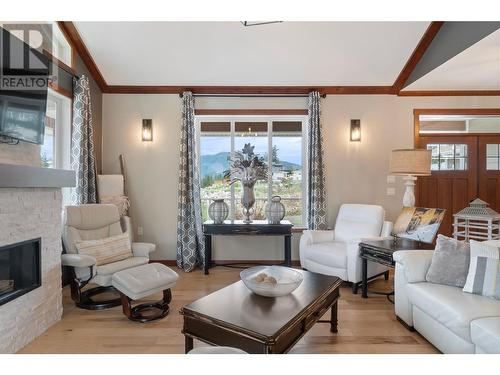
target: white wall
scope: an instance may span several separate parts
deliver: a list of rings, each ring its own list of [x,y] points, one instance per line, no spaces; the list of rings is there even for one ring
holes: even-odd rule
[[[333,227],[336,214],[341,203],[351,202],[381,204],[386,208],[388,218],[393,220],[400,210],[403,192],[403,185],[399,177],[395,185],[388,185],[386,181],[391,149],[413,147],[413,108],[463,108],[500,107],[500,97],[403,97],[379,95],[331,95],[322,101],[327,186],[329,201],[329,223]],[[158,243],[158,250],[153,257],[157,259],[175,259],[177,210],[177,190],[181,102],[179,95],[152,95],[104,94],[103,99],[103,173],[119,173],[118,154],[125,153],[129,183],[129,193],[132,203],[132,215],[136,225],[144,226],[144,240]],[[280,259],[282,255],[282,240],[277,238],[225,238],[216,238],[214,246],[214,259]],[[306,108],[307,102],[305,98],[196,98],[196,108]],[[153,118],[154,141],[150,143],[140,141],[141,118]],[[349,122],[355,118],[360,118],[362,127],[362,142],[349,142]],[[292,259],[298,259],[298,235],[294,235]],[[396,186],[396,196],[386,196],[387,186]]]

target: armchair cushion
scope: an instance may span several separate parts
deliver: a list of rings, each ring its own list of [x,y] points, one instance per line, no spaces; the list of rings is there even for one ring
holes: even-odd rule
[[[112,285],[112,278],[113,274],[119,271],[126,269],[131,268],[145,264],[149,263],[149,258],[145,257],[131,257],[124,260],[99,266],[97,266],[96,274],[92,280],[95,283],[102,286],[107,286]]]
[[[394,252],[393,257],[394,261],[401,266],[407,281],[409,283],[426,282],[426,276],[432,260],[433,251],[429,250],[402,250]]]
[[[82,241],[78,241],[75,245],[79,254],[89,255],[95,258],[98,266],[123,260],[133,256],[130,244],[128,233],[124,233],[119,235],[96,240]]]
[[[335,239],[339,241],[346,241],[357,240],[363,237],[371,237],[380,236],[383,224],[384,224],[384,210],[381,206],[357,204],[343,204],[340,208],[335,227]]]
[[[89,255],[77,254],[62,254],[61,258],[62,264],[63,266],[78,267],[89,267],[95,265],[96,265],[97,261],[95,258]]]
[[[347,268],[347,245],[345,242],[333,241],[331,242],[319,243],[311,245],[308,249],[307,259],[314,262],[325,266],[337,268]]]
[[[301,239],[301,241],[303,237],[305,241],[303,241],[305,245],[311,245],[320,243],[329,242],[333,241],[335,238],[335,232],[332,230],[305,230],[302,235]]]
[[[134,256],[137,257],[149,257],[150,253],[155,251],[156,247],[156,245],[151,243],[147,243],[133,242],[132,245],[132,251]]]

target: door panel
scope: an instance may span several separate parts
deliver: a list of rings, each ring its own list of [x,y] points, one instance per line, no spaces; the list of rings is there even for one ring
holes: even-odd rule
[[[479,137],[479,154],[478,161],[479,183],[479,198],[490,204],[490,208],[498,212],[500,208],[500,136],[494,136],[484,135]]]
[[[439,231],[442,235],[451,236],[453,232],[453,214],[467,206],[471,200],[477,197],[478,192],[477,169],[477,136],[426,136],[419,138],[417,148],[425,148],[429,145],[439,145],[433,152],[433,169],[430,176],[417,178],[416,197],[417,207],[443,208],[447,211]],[[467,145],[467,157],[464,157],[464,151],[462,145]]]

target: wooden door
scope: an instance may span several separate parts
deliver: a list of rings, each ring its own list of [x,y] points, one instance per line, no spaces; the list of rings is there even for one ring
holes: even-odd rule
[[[479,186],[479,198],[490,204],[490,208],[500,213],[500,135],[479,135],[478,162]]]
[[[418,178],[416,189],[416,201],[418,207],[441,208],[446,210],[445,217],[439,231],[442,235],[451,236],[453,232],[453,214],[468,206],[470,201],[478,196],[477,146],[478,141],[476,136],[448,136],[437,135],[433,136],[419,136],[417,148],[433,149],[431,176]]]

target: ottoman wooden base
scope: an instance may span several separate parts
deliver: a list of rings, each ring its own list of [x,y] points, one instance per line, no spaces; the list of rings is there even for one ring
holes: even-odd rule
[[[120,292],[122,307],[124,315],[130,320],[139,322],[143,323],[158,320],[164,318],[169,312],[169,304],[172,298],[171,289],[167,289],[163,291],[163,299],[157,302],[140,304],[134,307],[132,307],[130,298],[124,294]],[[149,315],[144,315],[142,311],[156,309],[158,313]]]

